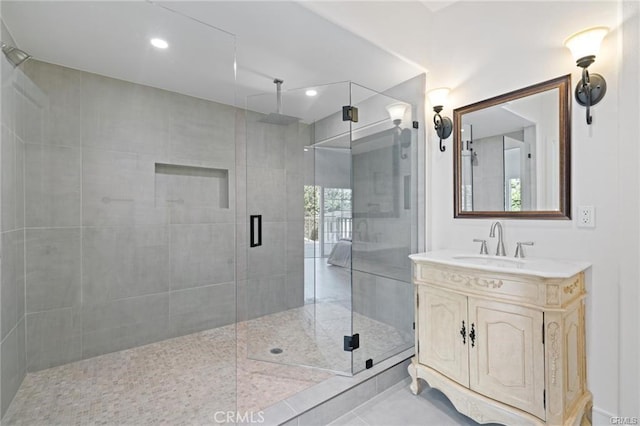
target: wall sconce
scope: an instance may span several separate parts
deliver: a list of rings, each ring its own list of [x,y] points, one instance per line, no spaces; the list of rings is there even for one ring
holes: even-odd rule
[[[590,107],[598,103],[604,96],[606,92],[606,80],[600,75],[594,73],[590,75],[587,69],[594,61],[603,39],[609,31],[607,27],[595,27],[581,31],[570,36],[564,41],[564,45],[570,49],[578,67],[582,67],[582,77],[575,90],[575,98],[579,105],[586,106],[586,120],[589,126],[592,122],[592,118],[590,114]]]
[[[445,88],[436,88],[427,93],[431,104],[435,113],[433,120],[434,124],[434,128],[437,134],[440,139],[439,144],[439,148],[442,153],[447,149],[442,144],[443,139],[447,139],[452,133],[452,122],[450,118],[441,116],[440,113],[443,109],[448,94],[451,89]]]
[[[402,151],[411,145],[411,129],[400,129],[400,125],[409,105],[403,102],[397,102],[386,106],[387,112],[395,127],[396,131],[394,135],[394,141],[399,143],[400,147],[400,157],[405,160],[409,156]]]
[[[31,56],[25,52],[13,46],[8,45],[2,41],[0,47],[5,55],[9,62],[15,67],[17,67],[25,61],[31,58]]]
[[[399,126],[403,119],[408,105],[402,102],[396,102],[386,106],[390,118],[395,126]]]

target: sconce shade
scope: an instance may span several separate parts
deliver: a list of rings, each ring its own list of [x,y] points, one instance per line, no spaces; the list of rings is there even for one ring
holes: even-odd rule
[[[404,117],[408,104],[401,102],[397,102],[386,106],[389,115],[391,120],[395,122],[397,120],[401,121]]]
[[[445,106],[447,97],[450,91],[450,88],[437,88],[428,92],[427,95],[432,106],[432,107],[441,106]]]
[[[594,57],[598,54],[602,40],[610,30],[606,27],[595,27],[593,28],[585,29],[570,36],[564,41],[564,45],[569,48],[576,62],[578,62],[582,59],[590,56]]]
[[[31,58],[31,56],[25,52],[13,46],[8,45],[2,41],[1,45],[1,49],[10,63],[15,67],[17,67],[25,61]]]

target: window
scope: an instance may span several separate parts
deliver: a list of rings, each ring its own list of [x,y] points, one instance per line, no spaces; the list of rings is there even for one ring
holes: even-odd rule
[[[351,189],[339,188],[324,188],[322,201],[323,209],[323,239],[324,247],[323,256],[328,256],[335,243],[343,238],[351,239],[352,233],[352,208],[351,204],[352,198],[352,193]]]
[[[520,178],[513,178],[509,180],[509,211],[521,211],[521,183]]]
[[[352,233],[352,190],[345,188],[323,188],[319,186],[305,185],[304,190],[304,223],[305,257],[323,256],[328,256],[336,242],[343,238],[351,239]]]

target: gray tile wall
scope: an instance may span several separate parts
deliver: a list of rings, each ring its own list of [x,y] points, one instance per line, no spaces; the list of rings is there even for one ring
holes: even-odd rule
[[[25,104],[23,110],[29,112],[44,130],[24,132],[26,234],[20,239],[8,234],[6,244],[26,253],[26,321],[22,321],[26,342],[25,368],[34,371],[77,360],[219,326],[301,305],[303,300],[302,148],[309,139],[308,125],[247,127],[244,111],[232,107],[32,60],[24,64],[25,80],[39,93],[37,107]],[[264,215],[264,246],[247,257],[247,214],[255,209]],[[156,163],[188,166],[171,173],[156,173]],[[13,162],[4,168],[3,173],[21,173]],[[15,142],[2,147],[16,158]],[[10,186],[2,197],[21,197]],[[2,219],[14,230],[16,215]],[[3,314],[19,320],[15,311],[3,309]],[[196,167],[215,171],[198,175]],[[245,159],[247,136],[252,146]],[[257,188],[246,195],[247,186]]]
[[[41,93],[37,107],[23,101],[23,110],[32,114],[45,130],[24,132],[25,170],[26,236],[19,240],[9,233],[3,241],[8,247],[23,245],[26,256],[26,368],[30,371],[236,322],[235,253],[235,189],[236,171],[235,108],[32,60],[24,65],[26,80]],[[221,179],[216,179],[215,195],[210,184],[201,174],[156,174],[156,163],[214,169],[212,176],[223,176],[227,188],[220,188]],[[17,317],[15,309],[2,309],[3,316]],[[15,142],[2,147],[15,157]],[[12,187],[3,192],[3,197],[18,197]],[[16,227],[15,216],[4,218],[8,227]],[[15,165],[11,162],[2,172],[15,173]]]
[[[28,102],[39,98],[20,70],[14,70],[2,54],[0,57],[1,98],[0,171],[0,418],[4,414],[26,375],[25,310],[25,202],[24,179],[25,140],[37,138],[42,126],[40,111]],[[29,93],[33,99],[26,98]]]
[[[242,239],[239,238],[239,253],[247,254],[247,259],[239,257],[239,262],[246,263],[246,280],[239,283],[239,294],[246,300],[239,300],[243,318],[255,318],[272,313],[304,305],[304,224],[303,219],[304,163],[303,158],[304,146],[309,144],[311,136],[309,126],[301,123],[295,123],[285,126],[259,122],[260,114],[248,114],[246,118],[246,215],[239,218],[239,223],[248,223],[247,215],[262,214],[262,246],[247,248],[248,230],[242,229]]]
[[[499,210],[504,210],[504,146],[502,136],[495,136],[480,139],[474,142],[474,150],[479,160],[473,166],[473,208],[478,211]]]
[[[358,313],[367,317],[395,327],[402,336],[406,338],[406,343],[413,344],[413,328],[414,314],[413,309],[414,287],[405,282],[366,272],[353,270],[353,310]],[[362,327],[359,323],[362,319],[354,316],[354,331]],[[386,350],[392,351],[394,347],[390,347]],[[377,343],[384,348],[384,344]]]

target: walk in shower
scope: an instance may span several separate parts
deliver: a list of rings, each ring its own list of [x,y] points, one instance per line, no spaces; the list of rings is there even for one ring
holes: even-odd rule
[[[316,367],[343,374],[354,374],[413,345],[411,269],[407,255],[416,251],[417,201],[417,130],[413,129],[413,105],[350,82],[343,82],[285,91],[282,96],[282,114],[301,118],[287,125],[266,123],[262,115],[250,111],[267,111],[276,105],[275,95],[271,93],[250,96],[247,101],[246,132],[246,203],[249,231],[246,248],[247,280],[241,284],[247,307],[248,356],[255,359]]]
[[[255,412],[337,374],[351,376],[413,346],[411,268],[407,255],[418,250],[418,139],[415,98],[398,99],[346,81],[291,90],[284,81],[280,112],[275,90],[238,99],[236,79],[243,66],[236,58],[236,38],[231,34],[149,2],[2,2],[2,41],[34,56],[17,66],[2,55],[1,223],[1,404],[3,423],[90,423],[105,419],[117,423],[224,423],[230,420],[220,413]],[[33,22],[53,21],[67,45],[45,46],[32,40]],[[90,39],[93,26],[120,21],[125,7],[128,20],[120,22],[113,44],[95,39],[93,48],[79,41],[78,33]],[[167,34],[171,55],[150,45],[148,37]],[[206,58],[206,67],[190,67],[187,45],[195,55]],[[275,112],[295,118],[287,121],[267,118]],[[120,63],[101,60],[118,52]]]

